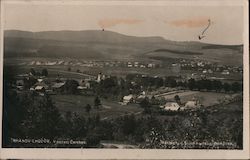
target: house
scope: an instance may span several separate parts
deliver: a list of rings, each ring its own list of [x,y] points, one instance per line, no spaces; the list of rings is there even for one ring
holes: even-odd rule
[[[132,64],[128,64],[129,69],[130,68],[134,66]]]
[[[206,69],[201,72],[204,73],[204,74],[208,72],[207,71]]]
[[[224,70],[220,73],[223,75],[229,75],[231,73],[227,70]]]
[[[59,82],[55,83],[52,87],[52,90],[56,92],[62,92],[63,90],[64,84],[65,86],[65,82]]]
[[[81,80],[79,83],[78,89],[81,89],[79,90],[84,89],[90,89],[91,87],[91,85],[89,81],[91,81],[91,79],[83,79],[85,80]]]
[[[155,68],[155,64],[154,63],[150,63],[146,66],[149,68]]]
[[[16,85],[19,86],[24,86],[24,80],[16,80]]]
[[[136,103],[139,103],[143,101],[146,97],[146,95],[139,95],[136,99]]]
[[[139,67],[139,62],[134,62],[134,67]]]
[[[79,90],[83,90],[88,88],[84,86],[83,86],[78,86],[77,89]]]
[[[42,82],[44,80],[42,78],[38,78],[37,80],[38,82]]]
[[[178,103],[174,102],[165,102],[167,103],[163,106],[160,106],[161,108],[167,111],[179,111],[181,107],[180,106]]]
[[[142,64],[141,63],[140,68],[146,68],[146,66]]]
[[[35,91],[39,92],[43,92],[44,94],[45,90],[45,87],[43,86],[37,86],[33,89],[35,89]]]
[[[133,95],[131,94],[127,96],[124,96],[123,99],[123,103],[126,104],[131,103],[133,100]]]
[[[106,78],[106,76],[100,72],[97,76],[97,80],[95,80],[99,83],[101,80],[105,80]]]
[[[201,106],[201,105],[197,100],[193,100],[191,101],[187,101],[185,105],[185,109],[193,109]]]
[[[16,86],[17,90],[24,90],[24,86]]]
[[[41,86],[45,88],[45,90],[49,89],[49,87],[45,82],[40,80],[41,81],[37,80],[39,81],[35,84],[34,84],[33,88],[35,89],[37,86]]]

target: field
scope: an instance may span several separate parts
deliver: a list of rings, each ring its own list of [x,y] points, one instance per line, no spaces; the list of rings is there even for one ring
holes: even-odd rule
[[[71,111],[72,113],[76,112],[74,113],[85,116],[89,116],[97,114],[99,114],[101,119],[107,119],[113,117],[117,117],[130,114],[139,114],[142,112],[142,108],[141,108],[137,105],[133,104],[125,105],[121,105],[117,103],[119,102],[112,102],[102,99],[101,98],[102,107],[99,108],[101,109],[94,109],[94,97],[91,97],[79,95],[52,95],[51,97],[56,106],[62,114],[64,114],[68,111]],[[89,103],[92,107],[91,111],[88,114],[85,110],[85,106]]]
[[[192,98],[197,98],[201,103],[201,104],[205,106],[205,107],[210,106],[217,104],[219,104],[219,101],[229,96],[230,96],[230,94],[220,93],[209,92],[191,91],[176,91],[178,92],[173,92],[169,94],[162,94],[157,97],[164,97],[166,99],[170,100],[174,100],[174,96],[177,95],[179,95],[180,98],[182,103],[184,103],[188,101],[194,99]]]

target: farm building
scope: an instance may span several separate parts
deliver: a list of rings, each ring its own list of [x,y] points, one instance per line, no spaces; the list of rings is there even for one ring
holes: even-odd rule
[[[179,108],[181,108],[179,104],[175,102],[165,102],[167,103],[163,106],[159,106],[165,110],[170,111],[177,111],[181,109]]]
[[[45,92],[45,87],[43,86],[37,86],[33,89],[35,89],[35,91],[40,92]]]
[[[49,89],[49,87],[44,81],[41,81],[37,82],[36,85],[35,83],[33,87],[34,89],[38,86],[41,86],[45,88],[45,90]]]
[[[133,95],[131,94],[127,96],[124,96],[123,99],[123,103],[126,104],[127,104],[133,101]]]

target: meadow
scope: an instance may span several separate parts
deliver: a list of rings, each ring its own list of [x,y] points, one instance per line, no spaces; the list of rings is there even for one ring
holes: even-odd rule
[[[126,115],[134,114],[138,114],[142,112],[144,110],[136,104],[121,105],[117,102],[113,102],[108,100],[102,99],[101,100],[101,106],[97,110],[94,106],[94,101],[95,97],[90,96],[76,95],[51,95],[51,97],[56,106],[62,114],[64,114],[69,111],[72,113],[76,113],[76,114],[84,116],[88,116],[90,117],[94,115],[99,114],[101,119],[106,119],[113,118]],[[88,104],[90,104],[92,109],[91,108],[90,112],[86,112],[85,107]]]

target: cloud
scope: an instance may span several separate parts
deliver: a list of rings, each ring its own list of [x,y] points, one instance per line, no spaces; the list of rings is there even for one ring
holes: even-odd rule
[[[139,23],[143,22],[141,21],[143,20],[135,19],[102,19],[98,21],[98,25],[102,28],[108,28],[121,24],[131,25]]]
[[[208,21],[209,17],[199,17],[195,18],[189,19],[176,20],[169,22],[165,21],[165,23],[167,23],[173,26],[178,27],[193,28],[206,26],[208,23]]]

